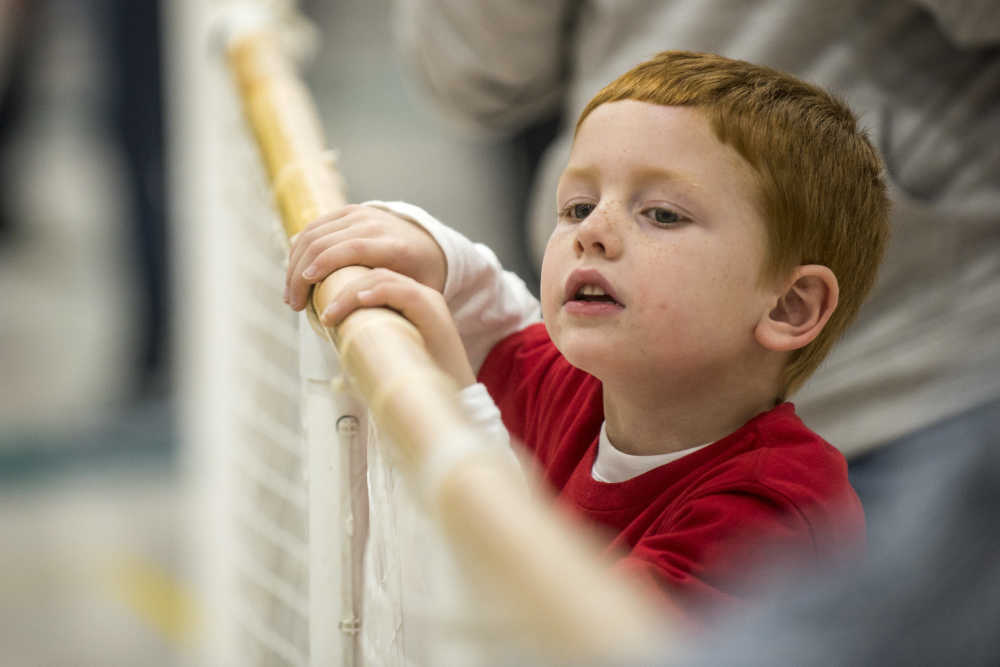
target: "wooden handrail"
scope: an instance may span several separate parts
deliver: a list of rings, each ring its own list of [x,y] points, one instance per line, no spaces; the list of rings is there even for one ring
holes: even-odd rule
[[[436,477],[429,508],[464,561],[520,621],[520,634],[562,660],[573,656],[600,661],[644,654],[664,626],[660,609],[629,582],[615,575],[598,556],[598,544],[552,509],[549,503],[526,486],[520,474],[486,456],[462,455]],[[463,451],[463,441],[482,437],[468,422],[456,400],[458,387],[431,359],[416,328],[398,314],[382,307],[357,310],[327,332],[354,387],[365,400],[383,438],[387,437],[412,474],[420,474],[429,461],[440,461],[442,447]],[[263,157],[287,234],[293,237],[310,222],[345,205],[339,177],[326,150],[320,122],[309,92],[269,31],[246,33],[231,41],[228,57],[247,116]],[[346,283],[368,268],[347,267],[330,276],[312,291],[312,308],[321,313]]]

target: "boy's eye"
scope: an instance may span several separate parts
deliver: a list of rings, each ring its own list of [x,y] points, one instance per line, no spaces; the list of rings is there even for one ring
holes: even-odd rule
[[[564,210],[563,215],[568,218],[574,220],[581,220],[587,217],[594,209],[596,205],[589,203],[578,203],[567,206]]]
[[[684,221],[683,217],[671,209],[657,207],[646,210],[646,214],[658,224],[667,225],[678,223]]]

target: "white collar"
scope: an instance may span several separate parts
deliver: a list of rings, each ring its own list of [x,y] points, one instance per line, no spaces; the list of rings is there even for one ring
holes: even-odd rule
[[[598,450],[592,469],[592,478],[598,481],[608,483],[622,482],[631,479],[651,470],[683,457],[712,443],[707,443],[682,450],[662,454],[648,455],[633,455],[622,452],[613,445],[606,434],[606,422],[602,424],[599,437]]]

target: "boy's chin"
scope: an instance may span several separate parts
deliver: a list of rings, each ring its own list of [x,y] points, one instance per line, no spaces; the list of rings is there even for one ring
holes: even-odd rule
[[[597,378],[603,382],[618,386],[641,382],[641,378],[655,378],[697,376],[697,368],[692,360],[655,358],[642,354],[632,354],[636,348],[626,349],[605,339],[564,341],[555,345],[563,356],[572,366]]]
[[[550,335],[556,347],[567,361],[573,366],[604,381],[626,374],[631,375],[641,375],[649,369],[651,360],[644,356],[629,354],[636,349],[634,345],[630,349],[621,341],[608,332],[575,328],[560,331],[554,336]]]
[[[577,341],[561,345],[557,344],[557,348],[571,365],[600,379],[616,364],[608,344],[602,344],[591,342],[584,343]]]

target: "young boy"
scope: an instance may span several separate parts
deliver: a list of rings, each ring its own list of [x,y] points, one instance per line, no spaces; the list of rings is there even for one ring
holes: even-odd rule
[[[803,425],[784,398],[812,372],[857,311],[872,282],[886,242],[888,206],[879,159],[849,110],[822,91],[773,70],[708,54],[665,52],[627,72],[596,95],[578,120],[573,148],[558,188],[558,218],[543,260],[540,307],[519,279],[503,271],[491,251],[460,236],[412,205],[379,202],[349,207],[305,229],[291,252],[286,298],[295,310],[305,306],[310,286],[338,268],[353,264],[381,267],[346,288],[320,318],[333,325],[357,307],[386,306],[399,310],[420,329],[434,358],[481,404],[494,400],[510,433],[531,452],[562,502],[610,533],[610,547],[625,553],[617,565],[659,588],[674,601],[694,611],[752,594],[760,582],[753,572],[763,559],[819,566],[856,552],[865,539],[862,508],[847,479],[844,456]]]

